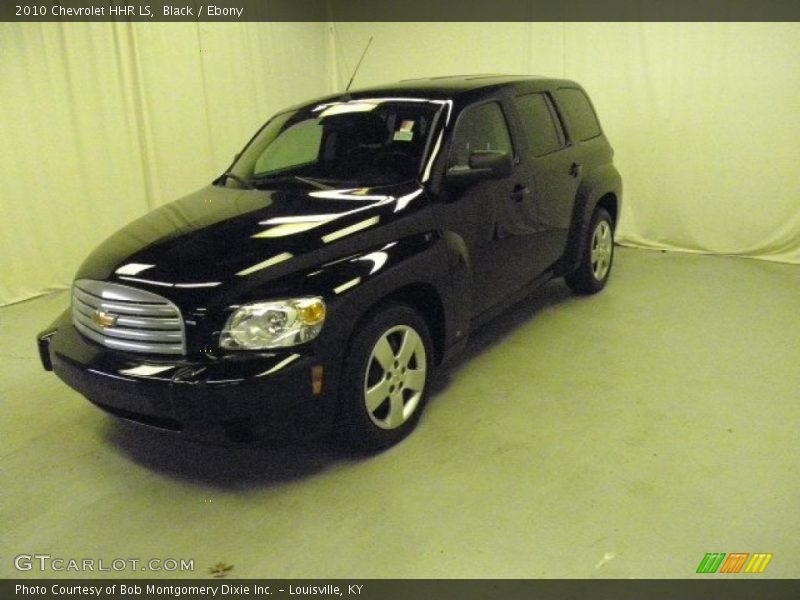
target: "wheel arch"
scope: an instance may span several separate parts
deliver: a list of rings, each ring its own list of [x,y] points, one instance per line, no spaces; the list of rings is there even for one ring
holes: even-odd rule
[[[595,205],[592,213],[599,208],[603,208],[608,212],[612,219],[612,223],[615,229],[618,223],[619,209],[619,200],[614,192],[608,192],[599,199]]]
[[[431,283],[419,282],[406,285],[388,294],[371,308],[370,312],[375,309],[378,305],[393,302],[407,305],[420,315],[428,327],[433,347],[435,365],[441,364],[445,352],[446,340],[446,318],[444,304],[438,290]]]
[[[362,324],[368,319],[382,306],[392,304],[400,304],[405,305],[417,312],[427,325],[433,347],[433,364],[440,365],[446,351],[447,332],[446,313],[443,299],[438,289],[429,282],[420,281],[406,284],[373,299],[361,312],[350,328],[346,343],[348,350],[356,332]]]
[[[560,274],[566,274],[575,269],[582,255],[586,232],[595,211],[598,207],[605,209],[612,218],[613,224],[616,230],[621,210],[622,186],[621,176],[612,164],[608,164],[589,173],[582,181],[577,191],[570,228]]]

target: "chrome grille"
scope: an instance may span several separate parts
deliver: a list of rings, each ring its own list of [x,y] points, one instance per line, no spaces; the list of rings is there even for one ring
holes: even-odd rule
[[[168,300],[156,294],[135,288],[112,283],[88,280],[79,280],[74,282],[72,289],[72,311],[73,323],[81,334],[99,344],[117,350],[157,354],[185,354],[185,337],[180,310]]]

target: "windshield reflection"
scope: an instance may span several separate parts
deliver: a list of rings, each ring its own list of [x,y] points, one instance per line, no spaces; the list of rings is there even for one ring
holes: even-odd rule
[[[276,185],[301,183],[324,191],[335,187],[391,185],[411,180],[419,180],[438,113],[445,104],[440,100],[386,98],[333,102],[277,115],[263,127],[239,157],[230,172],[232,176],[223,180],[224,185],[237,186],[272,187]]]

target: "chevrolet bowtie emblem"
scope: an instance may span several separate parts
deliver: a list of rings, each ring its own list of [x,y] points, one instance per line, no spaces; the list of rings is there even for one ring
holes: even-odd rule
[[[92,322],[102,328],[112,327],[116,325],[117,321],[117,316],[96,309],[92,317]]]

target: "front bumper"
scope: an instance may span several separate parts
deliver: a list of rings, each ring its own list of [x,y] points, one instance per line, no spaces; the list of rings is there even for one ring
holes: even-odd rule
[[[322,390],[315,394],[312,383],[312,367],[324,365],[314,356],[291,352],[242,354],[225,358],[205,357],[191,360],[162,357],[149,357],[109,350],[86,339],[72,325],[70,312],[66,311],[50,328],[38,336],[40,356],[45,369],[54,371],[59,378],[99,407],[118,417],[144,425],[178,432],[187,437],[205,439],[223,436],[228,439],[240,440],[255,436],[282,440],[315,437],[329,430],[336,416],[336,370],[323,368]]]

